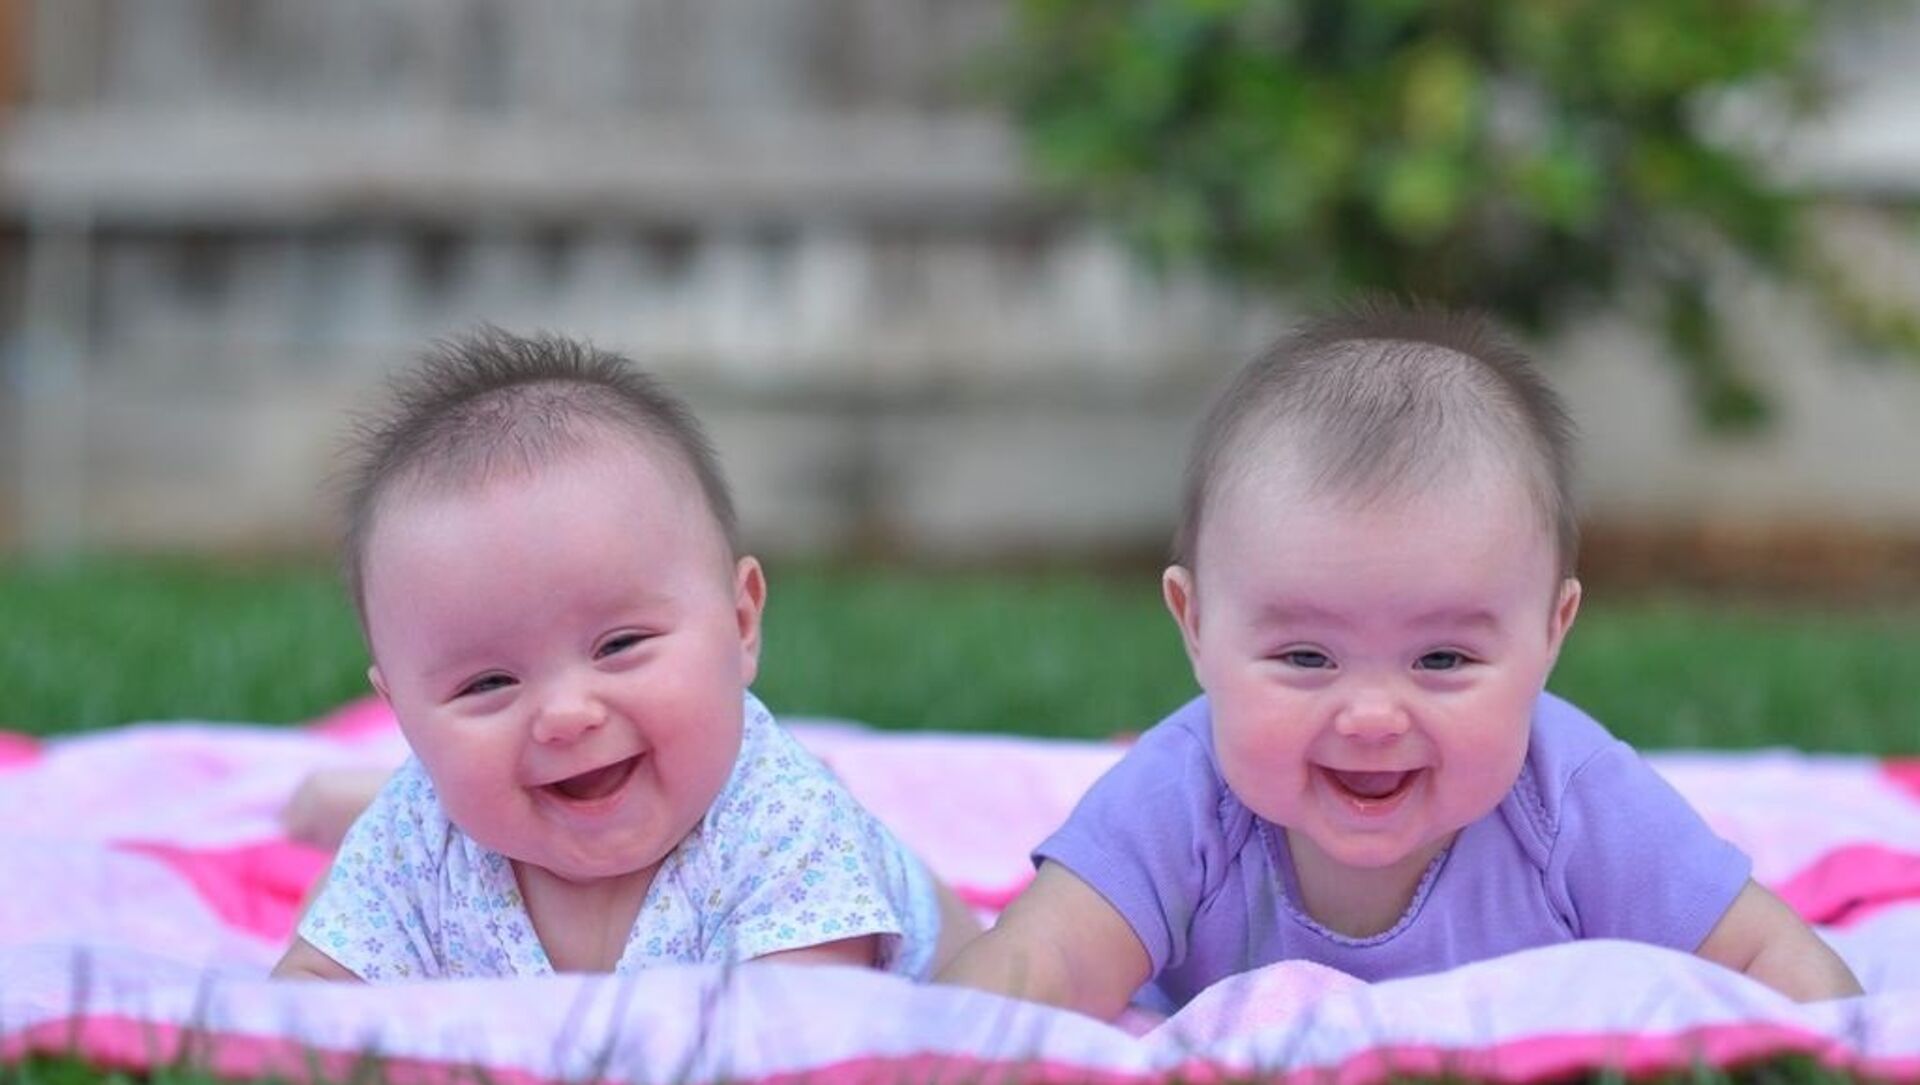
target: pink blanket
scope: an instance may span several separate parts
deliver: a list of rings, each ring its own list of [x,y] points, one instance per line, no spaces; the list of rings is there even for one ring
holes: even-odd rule
[[[1370,985],[1310,964],[1284,963],[1217,985],[1172,1019],[1118,1028],[1065,1012],[853,970],[759,966],[737,969],[665,968],[630,979],[582,976],[370,987],[268,983],[262,978],[287,938],[300,896],[327,858],[283,839],[274,816],[300,776],[315,766],[396,762],[405,749],[379,706],[358,703],[307,729],[160,723],[41,743],[0,732],[0,1059],[77,1049],[91,1060],[137,1069],[191,1057],[220,1074],[344,1072],[367,1051],[383,1054],[395,1079],[444,1081],[479,1068],[498,1082],[587,1079],[892,1085],[934,1075],[969,1081],[1006,1074],[1081,1082],[1213,1081],[1250,1070],[1311,1085],[1382,1082],[1400,1074],[1457,1072],[1496,1081],[1533,1082],[1609,1065],[1635,1073],[1797,1052],[1883,1079],[1920,1081],[1920,763],[1779,753],[1664,753],[1653,760],[1720,830],[1754,855],[1757,875],[1816,923],[1863,979],[1866,997],[1806,1007],[1683,954],[1621,943],[1592,942],[1534,950],[1437,975]],[[1025,883],[1027,849],[1062,819],[1084,787],[1119,755],[1115,745],[1007,738],[888,734],[817,721],[793,729],[985,915]]]

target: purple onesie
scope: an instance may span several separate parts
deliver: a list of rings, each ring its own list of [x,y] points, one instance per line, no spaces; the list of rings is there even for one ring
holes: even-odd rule
[[[1062,828],[1039,846],[1033,859],[1057,861],[1099,892],[1127,920],[1148,952],[1163,1008],[1178,1007],[1219,979],[1281,960],[1310,959],[1367,981],[1427,973],[1525,948],[1585,938],[1620,938],[1694,951],[1744,886],[1752,865],[1745,854],[1713,833],[1687,802],[1633,751],[1578,708],[1544,693],[1535,707],[1528,754],[1516,784],[1493,812],[1466,826],[1428,868],[1406,913],[1385,933],[1350,938],[1321,926],[1304,912],[1284,831],[1249,811],[1228,789],[1216,761],[1206,697],[1196,698],[1146,733],[1123,759],[1094,784]]]

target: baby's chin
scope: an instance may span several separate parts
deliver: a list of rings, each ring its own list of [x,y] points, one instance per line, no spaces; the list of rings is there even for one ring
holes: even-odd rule
[[[630,860],[618,861],[542,858],[511,858],[510,862],[524,889],[528,879],[537,879],[578,888],[605,887],[614,882],[629,880],[650,884],[665,856],[637,866]]]
[[[625,840],[601,838],[593,848],[567,846],[574,841],[525,839],[492,841],[469,832],[478,845],[507,859],[523,891],[531,881],[574,887],[604,886],[626,878],[650,883],[656,871],[687,834],[681,833],[663,840],[657,832],[638,833]]]
[[[1355,870],[1384,870],[1405,866],[1424,866],[1454,843],[1464,829],[1493,813],[1498,805],[1497,801],[1490,804],[1476,804],[1470,809],[1456,809],[1439,816],[1427,816],[1417,825],[1401,824],[1375,833],[1344,831],[1324,825],[1308,825],[1296,830],[1296,834],[1304,834],[1319,852],[1338,865]]]
[[[1347,838],[1336,841],[1314,841],[1320,850],[1340,866],[1356,870],[1386,870],[1408,865],[1424,865],[1448,846],[1457,835],[1456,829],[1436,837],[1424,837],[1411,843],[1401,840],[1367,840],[1357,841]]]

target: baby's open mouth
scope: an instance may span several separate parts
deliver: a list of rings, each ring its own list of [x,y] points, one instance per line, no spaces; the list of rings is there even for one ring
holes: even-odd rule
[[[589,801],[604,798],[614,793],[625,783],[634,770],[639,760],[639,754],[635,756],[546,785],[551,790],[568,799],[576,801]]]
[[[1407,788],[1418,774],[1419,770],[1395,771],[1344,771],[1326,768],[1324,773],[1341,790],[1354,797],[1370,802],[1378,802],[1393,798]]]

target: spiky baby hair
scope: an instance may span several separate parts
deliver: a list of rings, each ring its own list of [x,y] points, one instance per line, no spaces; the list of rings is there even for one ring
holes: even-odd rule
[[[1372,299],[1307,321],[1243,367],[1217,398],[1201,425],[1189,459],[1173,558],[1192,568],[1202,523],[1223,490],[1264,464],[1262,455],[1284,454],[1316,493],[1375,495],[1409,492],[1492,454],[1519,471],[1555,541],[1562,576],[1572,575],[1578,550],[1578,523],[1572,490],[1573,425],[1564,404],[1527,355],[1494,323],[1481,315]]]
[[[454,491],[506,473],[527,473],[610,436],[627,438],[678,457],[699,487],[731,553],[739,552],[736,513],[714,449],[700,424],[682,400],[629,359],[576,339],[545,333],[518,335],[487,325],[467,334],[436,342],[414,367],[394,380],[387,409],[357,426],[349,448],[345,486],[344,572],[353,601],[364,612],[363,558],[384,500],[399,487]]]

